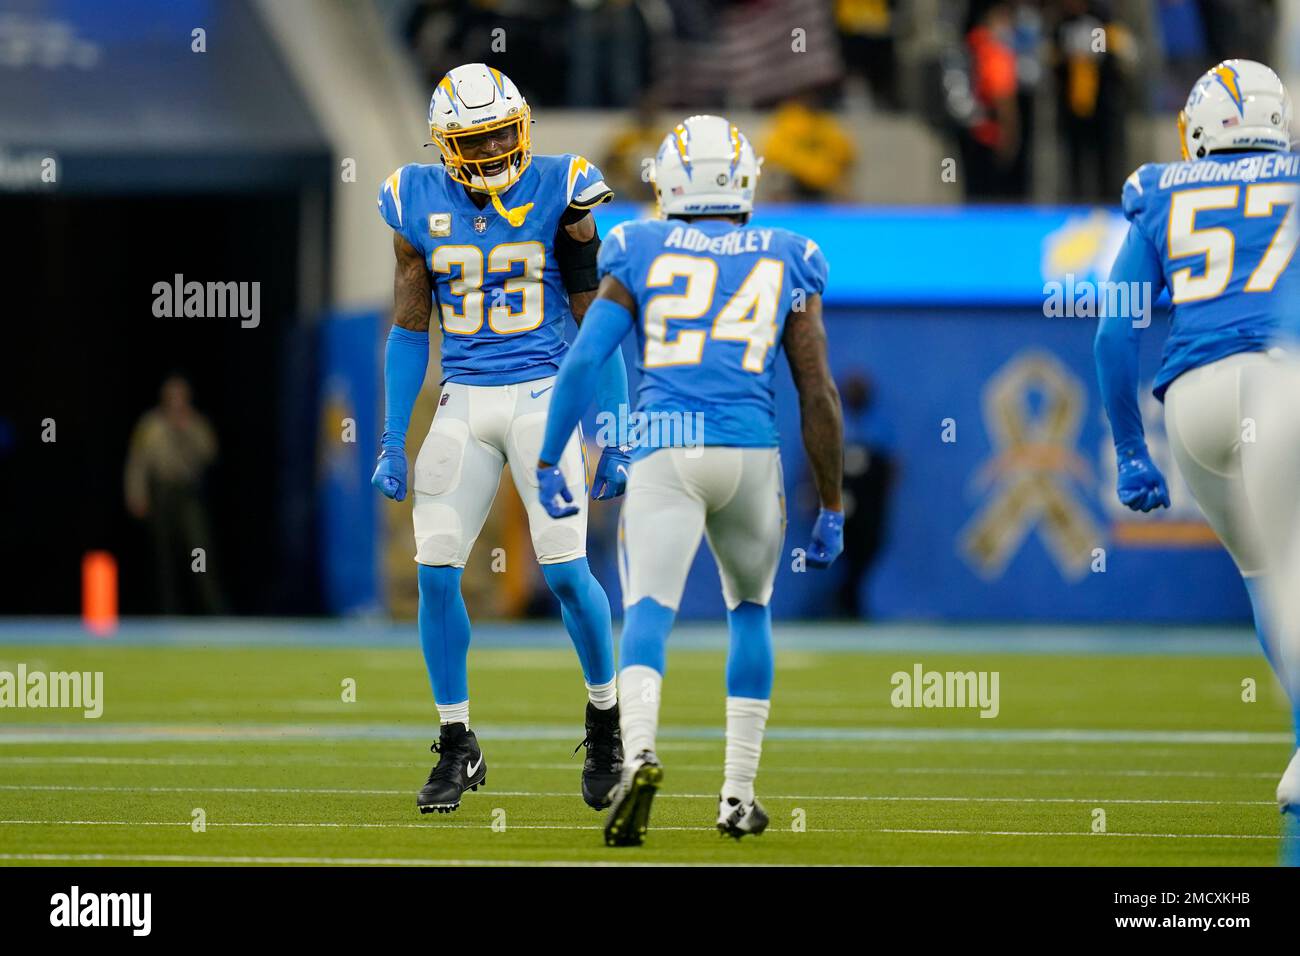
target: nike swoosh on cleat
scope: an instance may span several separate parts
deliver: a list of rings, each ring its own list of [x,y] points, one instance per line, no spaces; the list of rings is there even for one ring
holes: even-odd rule
[[[549,390],[554,386],[552,385],[537,391],[530,391],[531,398],[536,399]]]
[[[477,764],[472,761],[467,763],[466,774],[467,779],[473,776],[482,765],[482,758],[481,755]]]

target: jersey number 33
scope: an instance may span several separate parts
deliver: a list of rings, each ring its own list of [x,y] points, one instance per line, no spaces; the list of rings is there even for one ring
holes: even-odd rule
[[[479,247],[471,245],[443,245],[436,248],[432,256],[432,272],[449,274],[449,291],[461,300],[459,311],[453,303],[441,303],[441,318],[444,331],[459,334],[474,334],[482,328],[485,318],[492,331],[501,334],[516,334],[538,328],[544,320],[544,294],[545,246],[538,240],[498,244],[485,255]],[[493,289],[492,302],[485,304],[484,281],[497,275],[506,276],[499,286]]]

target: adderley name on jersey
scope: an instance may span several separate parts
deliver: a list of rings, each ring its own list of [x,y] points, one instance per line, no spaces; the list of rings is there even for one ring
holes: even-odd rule
[[[1168,165],[1161,172],[1158,188],[1163,189],[1197,183],[1206,183],[1232,181],[1252,182],[1258,180],[1297,176],[1300,172],[1300,154],[1245,155],[1234,162],[1225,163],[1208,161],[1183,162]]]
[[[714,254],[733,255],[763,251],[768,251],[773,237],[773,230],[733,230],[718,236],[711,236],[700,230],[685,225],[673,229],[663,244],[663,248],[676,248],[699,252],[706,251]]]

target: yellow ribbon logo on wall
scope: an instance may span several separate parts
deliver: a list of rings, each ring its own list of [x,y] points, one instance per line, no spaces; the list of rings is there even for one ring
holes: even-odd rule
[[[983,396],[985,423],[996,453],[975,476],[976,487],[987,489],[988,499],[960,534],[959,549],[965,560],[984,578],[998,578],[1035,529],[1064,578],[1077,579],[1087,572],[1094,548],[1101,545],[1103,534],[1076,487],[1090,478],[1090,469],[1074,450],[1086,404],[1085,393],[1076,377],[1050,353],[1031,349],[1013,358],[987,382]]]

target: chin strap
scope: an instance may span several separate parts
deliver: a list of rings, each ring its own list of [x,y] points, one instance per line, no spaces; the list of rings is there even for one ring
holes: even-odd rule
[[[535,204],[530,202],[518,207],[507,209],[501,201],[496,190],[490,190],[489,195],[494,209],[514,227],[520,227],[524,222],[527,215]]]

